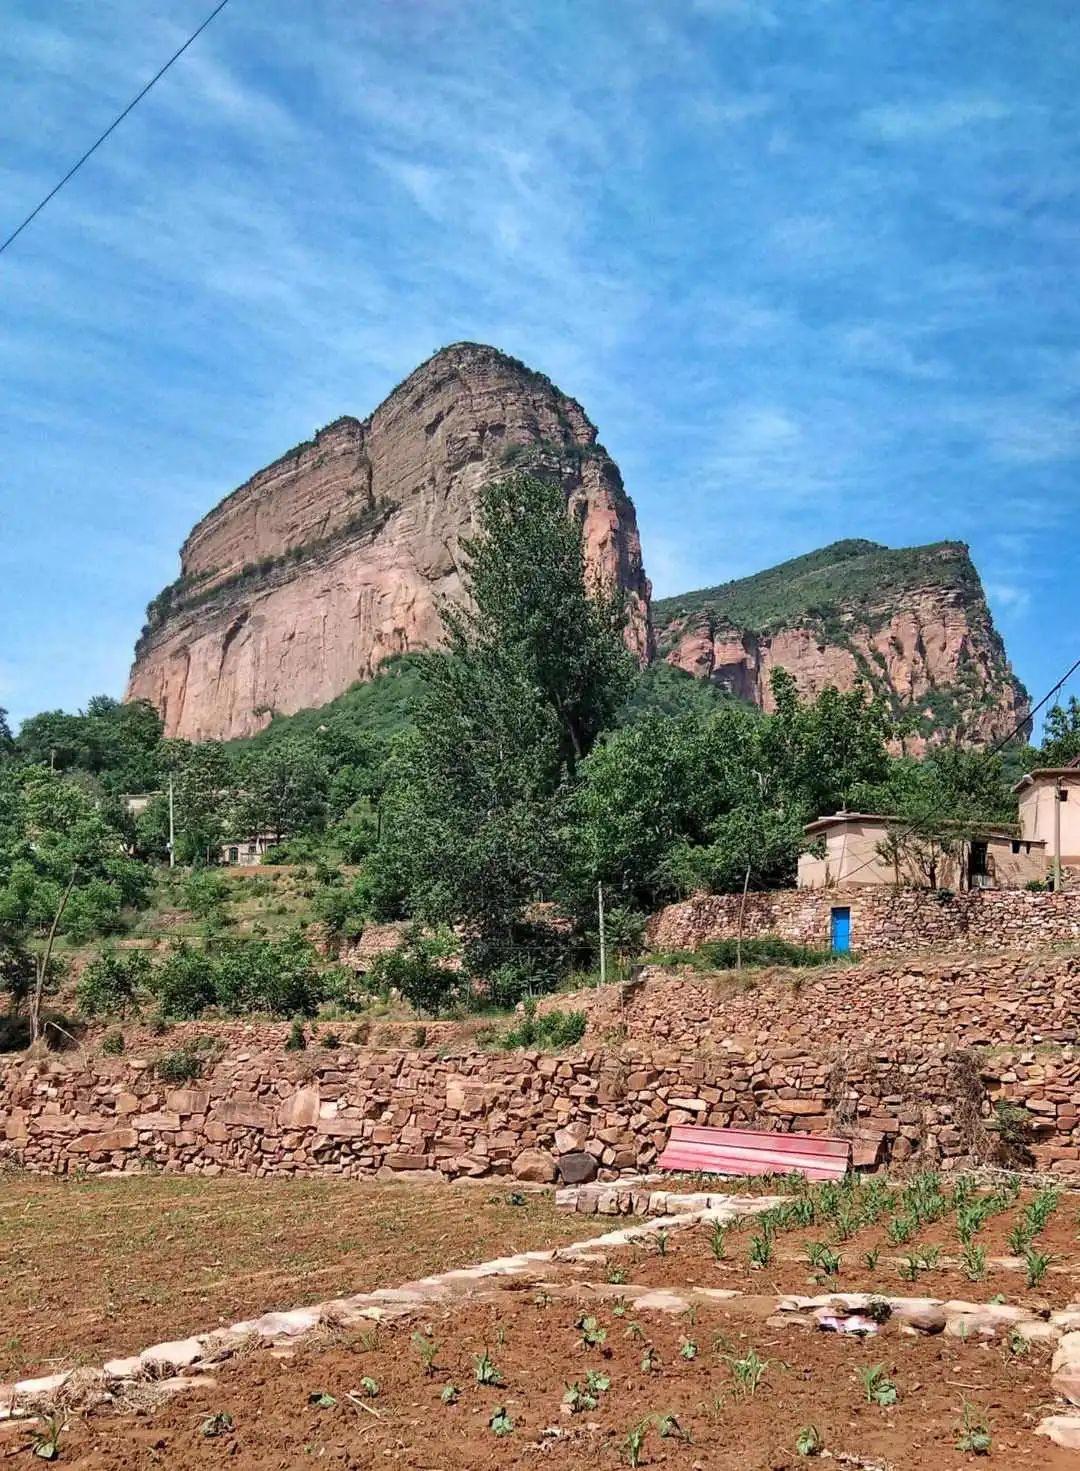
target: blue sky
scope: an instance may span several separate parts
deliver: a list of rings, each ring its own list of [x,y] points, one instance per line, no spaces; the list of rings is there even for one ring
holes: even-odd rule
[[[637,503],[647,567],[659,596],[739,576],[846,535],[905,545],[948,537],[969,541],[1018,673],[1038,695],[1080,654],[1074,588],[1080,389],[1080,14],[1072,0],[354,0],[234,0],[70,185],[0,259],[0,696],[16,718],[122,688],[146,601],[176,574],[178,545],[195,519],[254,470],[343,411],[363,416],[422,358],[455,339],[487,340],[543,370],[587,407]],[[0,235],[16,223],[211,8],[210,0],[8,0],[0,41]]]

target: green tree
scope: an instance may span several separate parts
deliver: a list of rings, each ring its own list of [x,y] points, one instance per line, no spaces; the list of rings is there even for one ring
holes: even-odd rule
[[[0,935],[19,945],[36,940],[34,982],[30,995],[31,1040],[40,1036],[41,1003],[50,973],[55,936],[64,932],[78,942],[119,928],[123,907],[145,903],[150,872],[125,853],[121,836],[106,821],[98,805],[78,783],[44,767],[9,764],[0,769]]]
[[[172,774],[174,787],[175,858],[178,863],[208,865],[217,862],[225,832],[225,820],[234,802],[233,772],[223,743],[210,741],[192,744],[182,741],[166,742],[162,755],[162,765]],[[157,825],[167,818],[167,806],[156,802],[153,820]]]
[[[479,506],[479,536],[466,544],[466,581],[472,610],[444,614],[447,652],[427,660],[421,671],[426,696],[413,734],[400,741],[389,765],[380,814],[382,835],[368,882],[372,903],[381,913],[398,910],[432,923],[462,925],[470,936],[469,963],[484,974],[535,955],[536,931],[528,910],[534,902],[552,897],[566,860],[565,806],[580,766],[603,730],[612,724],[633,682],[633,669],[622,640],[620,602],[603,590],[587,585],[579,522],[568,514],[562,489],[528,476],[516,476],[484,489]]]
[[[240,757],[235,774],[238,789],[233,819],[237,833],[246,835],[269,834],[276,845],[287,835],[319,829],[324,825],[329,775],[325,760],[313,742],[295,737],[279,741],[268,747],[251,751]]]
[[[5,761],[12,758],[15,754],[15,744],[8,720],[7,710],[0,706],[0,761]]]
[[[1061,767],[1080,755],[1080,703],[1076,696],[1071,696],[1065,708],[1058,704],[1050,708],[1044,721],[1043,740],[1036,764],[1051,767]]]
[[[860,682],[848,693],[828,687],[811,700],[800,700],[793,677],[785,670],[777,667],[770,678],[774,712],[763,725],[761,743],[763,759],[774,778],[775,790],[810,820],[848,807],[855,792],[884,779],[889,769],[888,741],[898,733],[882,697],[872,697],[868,687]]]
[[[418,926],[410,926],[399,948],[377,956],[369,971],[368,982],[372,988],[394,990],[419,1011],[435,1016],[460,984],[461,976],[447,961],[459,949],[452,935],[445,931],[425,935]]]

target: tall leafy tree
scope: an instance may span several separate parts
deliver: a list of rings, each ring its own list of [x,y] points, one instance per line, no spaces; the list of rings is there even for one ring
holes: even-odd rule
[[[426,696],[415,733],[399,745],[382,805],[382,838],[371,876],[373,897],[384,910],[395,902],[422,920],[462,925],[470,937],[472,963],[491,975],[512,963],[523,973],[542,942],[529,916],[532,903],[552,897],[564,865],[567,840],[565,804],[581,763],[621,708],[633,683],[633,667],[623,643],[621,607],[617,597],[587,581],[579,521],[568,514],[561,488],[521,474],[487,487],[480,498],[478,535],[466,544],[465,579],[472,603],[468,611],[444,614],[446,652],[423,667]]]
[[[1076,696],[1072,696],[1065,707],[1057,704],[1050,708],[1044,721],[1043,742],[1040,752],[1038,764],[1053,767],[1063,766],[1080,754],[1080,703]]]
[[[329,774],[326,763],[315,743],[296,737],[281,740],[267,747],[249,752],[240,758],[235,773],[237,793],[232,822],[238,834],[269,834],[276,844],[289,834],[321,827],[325,819]]]
[[[149,877],[148,870],[125,853],[120,834],[107,823],[98,804],[79,783],[45,767],[8,765],[0,770],[0,930],[12,954],[34,942],[35,972],[30,998],[31,1033],[34,1040],[40,1034],[41,1006],[56,936],[63,932],[80,941],[117,929],[124,906],[144,903]]]

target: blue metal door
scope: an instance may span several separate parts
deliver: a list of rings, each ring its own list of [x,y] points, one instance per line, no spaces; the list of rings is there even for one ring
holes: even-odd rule
[[[850,946],[850,907],[833,907],[831,911],[831,947],[834,953],[848,952]]]

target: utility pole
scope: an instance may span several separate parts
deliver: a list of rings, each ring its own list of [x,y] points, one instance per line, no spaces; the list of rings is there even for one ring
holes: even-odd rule
[[[170,772],[169,779],[168,795],[169,807],[169,837],[168,841],[169,863],[170,868],[175,867],[174,842],[174,783],[173,774]]]
[[[1053,875],[1053,888],[1056,893],[1061,890],[1061,805],[1064,798],[1064,791],[1059,783],[1055,783],[1054,802],[1054,852]]]
[[[600,979],[601,985],[606,984],[606,947],[603,888],[602,882],[598,882],[597,888],[598,900],[599,934],[599,951]]]

